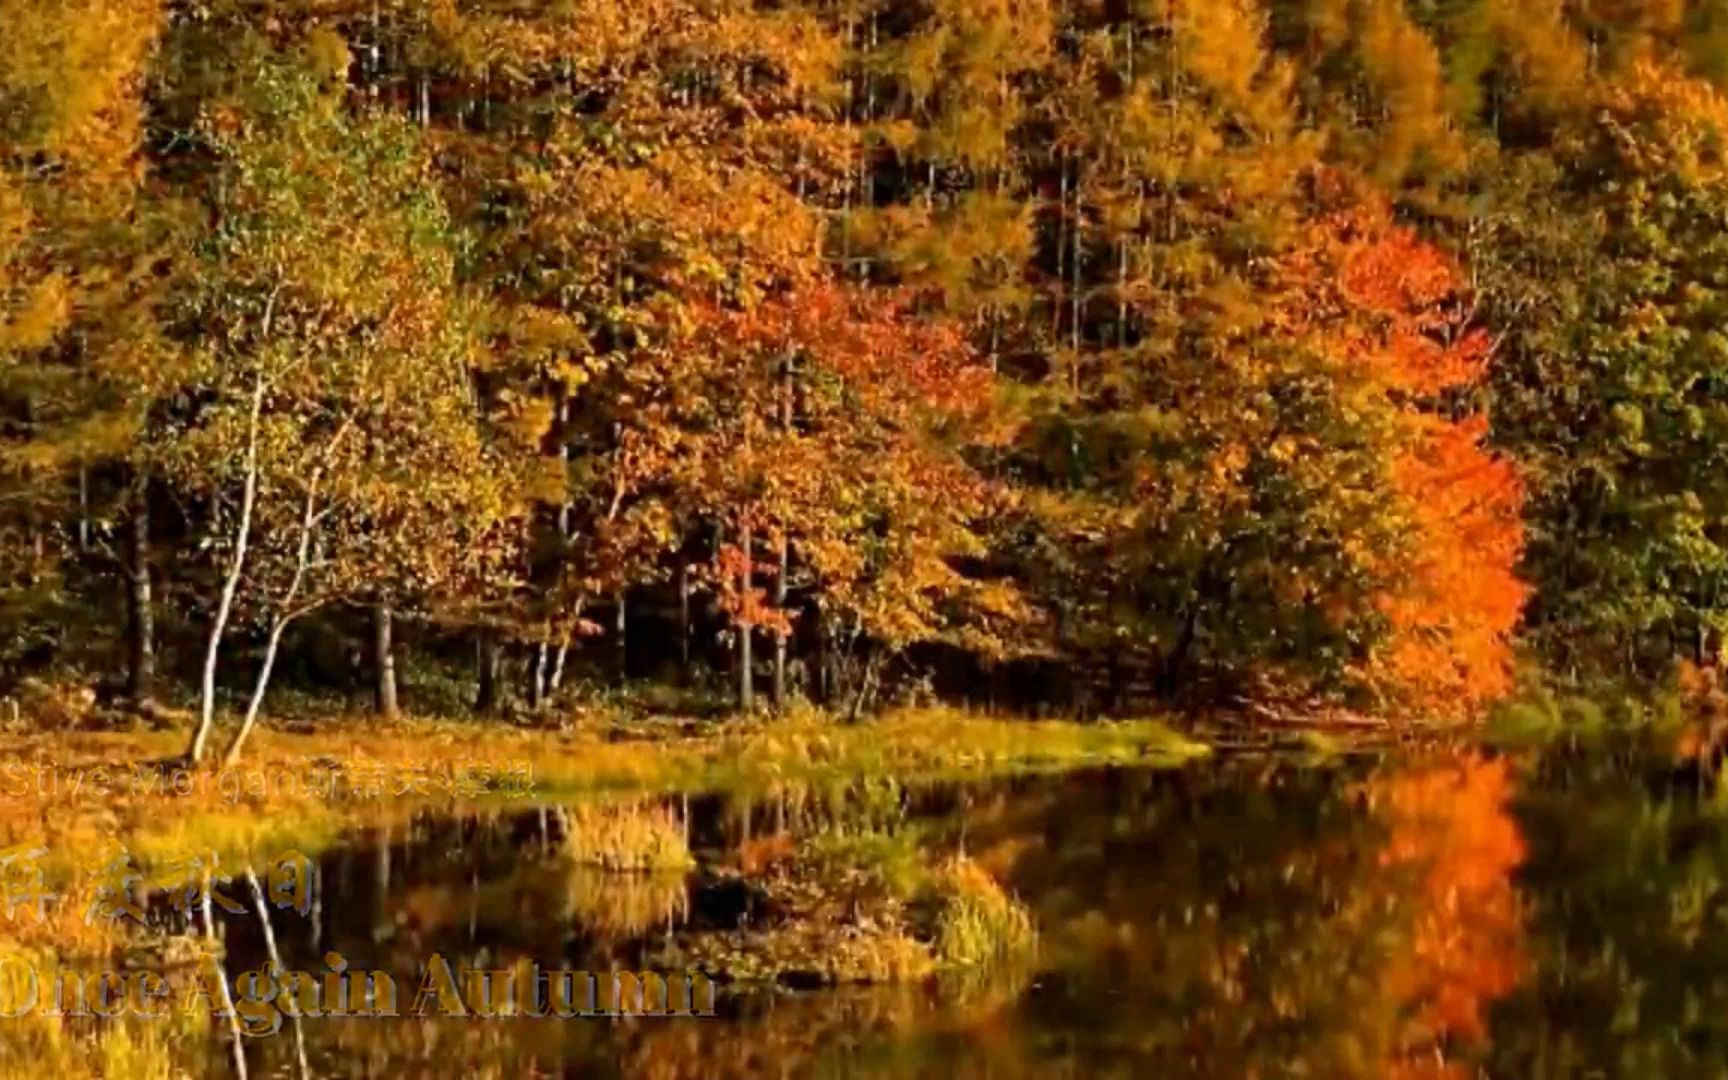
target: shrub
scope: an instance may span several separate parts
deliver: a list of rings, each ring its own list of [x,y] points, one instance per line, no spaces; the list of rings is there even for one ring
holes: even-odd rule
[[[935,948],[939,962],[945,966],[973,966],[990,964],[1024,955],[1036,946],[1036,933],[1029,911],[976,863],[962,856],[952,860],[939,869],[934,883],[942,904],[937,915]]]

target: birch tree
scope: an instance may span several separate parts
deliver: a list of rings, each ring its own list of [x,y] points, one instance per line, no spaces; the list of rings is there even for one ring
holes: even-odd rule
[[[200,760],[214,725],[216,679],[229,620],[237,613],[264,634],[264,654],[228,757],[237,757],[261,710],[283,635],[297,618],[334,602],[433,591],[491,555],[509,510],[510,470],[493,455],[469,375],[476,349],[473,314],[455,289],[451,230],[415,132],[403,119],[346,109],[339,74],[302,63],[273,63],[260,68],[243,101],[211,107],[203,129],[223,161],[206,194],[220,225],[181,312],[183,331],[202,359],[198,379],[183,390],[186,406],[156,433],[173,482],[200,505],[205,544],[221,568],[221,585],[210,615],[199,720],[187,757]]]

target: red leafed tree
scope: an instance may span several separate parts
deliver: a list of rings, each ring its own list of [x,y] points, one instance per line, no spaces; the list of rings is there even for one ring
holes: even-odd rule
[[[679,466],[688,498],[737,539],[725,546],[714,576],[723,603],[744,635],[753,629],[774,633],[779,658],[797,610],[819,611],[824,642],[875,642],[876,654],[836,661],[865,688],[880,654],[920,640],[964,636],[968,645],[989,651],[1023,615],[1014,590],[970,579],[955,568],[954,557],[984,553],[973,526],[999,491],[967,464],[960,447],[991,437],[992,377],[951,322],[921,318],[897,295],[820,283],[795,288],[743,309],[709,307],[700,311],[691,345],[709,422],[690,425],[691,439]]]
[[[1468,708],[1503,695],[1512,685],[1512,637],[1528,591],[1515,572],[1523,548],[1522,486],[1512,464],[1483,447],[1487,421],[1463,409],[1456,394],[1482,378],[1492,355],[1485,331],[1472,325],[1465,283],[1455,263],[1409,228],[1395,224],[1383,199],[1368,198],[1322,222],[1330,239],[1320,260],[1335,284],[1346,315],[1334,324],[1332,354],[1347,358],[1363,389],[1391,406],[1388,471],[1403,540],[1396,558],[1380,562],[1376,605],[1387,623],[1387,634],[1365,668],[1370,682],[1418,706],[1445,711]]]
[[[1416,543],[1406,576],[1381,599],[1392,628],[1390,646],[1382,658],[1385,672],[1429,705],[1453,701],[1465,705],[1493,699],[1512,689],[1510,634],[1520,618],[1527,590],[1514,571],[1522,548],[1522,488],[1511,464],[1486,452],[1480,444],[1487,426],[1479,416],[1458,423],[1427,416],[1417,424],[1416,442],[1393,463],[1393,479],[1415,522]]]

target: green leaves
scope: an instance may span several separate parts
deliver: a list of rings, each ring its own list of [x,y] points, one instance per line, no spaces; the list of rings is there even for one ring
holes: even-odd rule
[[[1535,632],[1554,657],[1615,663],[1632,654],[1654,668],[1696,643],[1696,630],[1719,619],[1728,493],[1720,479],[1719,423],[1726,383],[1717,281],[1728,261],[1719,223],[1728,211],[1728,177],[1714,148],[1728,129],[1728,107],[1714,90],[1669,70],[1646,65],[1603,87],[1599,112],[1579,118],[1541,167],[1549,198],[1520,189],[1489,214],[1491,243],[1477,250],[1491,316],[1506,327],[1494,397],[1497,437],[1533,464],[1536,537],[1528,565],[1540,589]],[[1560,203],[1553,215],[1530,210],[1529,198]]]
[[[180,393],[204,402],[184,423],[151,431],[152,451],[204,508],[207,528],[228,531],[248,439],[243,402],[256,386],[264,393],[257,448],[257,543],[241,598],[274,616],[291,591],[298,607],[383,593],[411,596],[461,580],[492,556],[490,534],[512,511],[511,471],[490,444],[468,381],[475,350],[473,310],[456,289],[453,228],[428,174],[417,135],[401,118],[334,111],[318,71],[278,59],[257,70],[237,101],[210,108],[205,125],[223,160],[206,193],[224,227],[185,286],[179,332],[207,349],[213,363]],[[321,554],[307,565],[305,542]]]

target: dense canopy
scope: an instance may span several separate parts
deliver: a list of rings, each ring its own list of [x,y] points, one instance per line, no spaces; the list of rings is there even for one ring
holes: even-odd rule
[[[1728,183],[1728,8],[1663,0],[918,0],[554,0],[13,0],[0,66],[0,684],[55,666],[104,673],[147,704],[164,669],[199,687],[201,751],[223,682],[242,683],[254,719],[282,649],[293,679],[320,679],[320,653],[363,623],[388,658],[394,618],[423,655],[479,667],[480,705],[545,701],[576,668],[710,680],[752,705],[758,679],[854,713],[920,681],[972,701],[1120,712],[1151,696],[1205,702],[1265,695],[1459,717],[1511,690],[1519,650],[1561,667],[1657,672],[1676,656],[1712,660],[1728,618],[1727,343],[1721,324]],[[222,658],[243,648],[254,658],[238,682]]]

